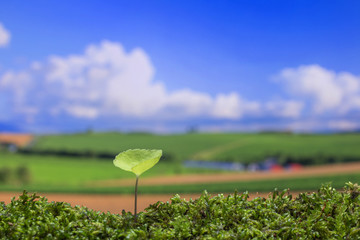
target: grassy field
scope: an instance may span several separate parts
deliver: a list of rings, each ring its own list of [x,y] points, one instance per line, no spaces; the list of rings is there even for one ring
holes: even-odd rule
[[[109,133],[94,133],[90,134],[62,135],[43,136],[38,138],[34,147],[36,149],[43,149],[62,150],[77,151],[81,150],[86,151],[88,150],[96,152],[109,152],[116,154],[122,151],[132,148],[141,148],[162,149],[167,153],[171,154],[178,160],[186,159],[198,152],[203,150],[210,149],[223,144],[227,144],[237,140],[239,136],[234,134],[216,134],[218,135],[206,134],[159,135],[145,134],[131,134]]]
[[[316,177],[316,176],[292,178],[286,180],[282,179],[257,180],[251,181],[213,183],[197,184],[169,185],[141,186],[141,179],[140,177],[139,193],[144,194],[165,194],[188,193],[201,193],[205,190],[212,194],[219,193],[232,193],[235,191],[242,192],[246,191],[253,192],[271,192],[276,188],[279,190],[290,189],[293,191],[302,191],[315,190],[325,183],[332,183],[332,187],[339,188],[343,187],[346,182],[360,182],[360,174],[343,174],[337,175]],[[135,191],[133,186],[110,187],[102,186],[89,186],[84,179],[84,181],[74,178],[70,175],[64,174],[64,177],[57,176],[58,182],[55,181],[55,178],[48,176],[49,182],[43,181],[34,181],[33,183],[26,185],[22,185],[6,184],[0,185],[0,191],[21,191],[25,189],[32,192],[79,193],[115,194],[131,194]],[[60,181],[60,179],[64,180],[63,185]],[[40,179],[46,179],[43,175]],[[71,179],[71,181],[67,181],[66,179]],[[134,179],[134,184],[136,179],[132,176]],[[86,175],[80,175],[83,177]]]
[[[216,160],[225,160],[230,159],[242,162],[262,161],[267,156],[278,153],[300,156],[318,156],[322,155],[339,157],[348,156],[360,158],[360,134],[316,135],[274,134],[192,134],[170,135],[132,134],[106,133],[92,133],[88,134],[38,136],[33,149],[42,150],[90,151],[99,152],[109,152],[115,155],[121,151],[131,148],[158,148],[175,157],[173,161],[161,161],[153,168],[145,173],[142,178],[154,176],[179,174],[221,172],[212,170],[186,169],[181,164],[182,160],[191,159]],[[130,187],[115,188],[107,187],[89,187],[84,183],[95,180],[108,180],[134,177],[132,173],[123,171],[113,166],[111,159],[77,158],[53,156],[13,154],[0,152],[0,168],[6,167],[12,169],[24,165],[30,172],[30,184],[24,185],[14,182],[0,184],[0,191],[25,189],[33,191],[118,193],[128,193],[134,190]],[[311,189],[316,189],[324,182],[333,182],[335,186],[341,186],[348,181],[360,181],[360,176],[355,174],[326,177],[314,177],[298,179],[261,181],[247,182],[246,185],[238,182],[228,183],[188,185],[141,187],[143,193],[166,193],[201,192],[205,189],[215,192],[233,192],[236,188],[240,191],[272,191],[276,186],[280,189],[289,188],[294,190]]]
[[[60,157],[54,156],[42,156],[5,153],[0,153],[0,168],[8,168],[12,171],[21,166],[26,167],[30,173],[30,183],[26,186],[16,186],[20,184],[12,183],[0,184],[0,190],[15,188],[20,188],[24,187],[28,188],[49,189],[77,189],[83,188],[83,184],[90,181],[99,180],[130,178],[134,177],[133,173],[127,172],[115,167],[110,159],[102,160],[95,159]],[[147,177],[163,175],[171,175],[185,173],[199,173],[199,170],[195,169],[186,169],[177,163],[160,162],[152,169],[141,176],[145,178]],[[220,172],[222,171],[208,170],[201,170],[200,173]]]
[[[108,152],[115,154],[131,148],[148,148],[163,149],[165,153],[172,155],[178,161],[189,159],[214,160],[229,160],[242,162],[246,163],[263,160],[263,157],[282,154],[283,155],[310,157],[308,156],[332,156],[336,158],[351,157],[355,157],[360,159],[360,134],[309,135],[303,134],[246,134],[226,133],[212,134],[208,133],[169,135],[133,134],[107,133],[93,133],[89,134],[63,135],[40,136],[35,143],[35,149],[47,149],[58,150],[81,151]]]
[[[70,158],[35,156],[27,156],[16,154],[0,154],[0,167],[7,167],[13,169],[19,166],[25,166],[31,171],[31,183],[23,185],[14,183],[0,184],[0,191],[21,191],[25,189],[29,191],[42,192],[99,193],[99,194],[114,193],[133,193],[133,187],[126,186],[122,187],[90,186],[87,182],[97,180],[106,180],[131,178],[135,180],[133,174],[119,169],[113,166],[112,161],[108,160],[102,160]],[[311,190],[316,189],[323,183],[332,182],[334,187],[341,187],[347,181],[360,182],[360,174],[345,174],[319,177],[315,176],[294,178],[290,179],[276,179],[234,182],[220,183],[190,184],[162,186],[141,186],[141,179],[154,176],[178,174],[182,168],[174,163],[161,162],[153,168],[145,173],[140,180],[140,192],[145,194],[176,193],[201,193],[204,189],[212,193],[219,192],[232,192],[236,190],[241,191],[271,191],[275,188],[282,189],[290,188],[292,190]],[[190,173],[195,170],[186,169],[183,173]],[[205,172],[215,172],[213,171],[202,171]]]

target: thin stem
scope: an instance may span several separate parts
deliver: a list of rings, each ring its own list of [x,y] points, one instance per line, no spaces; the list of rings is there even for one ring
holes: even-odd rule
[[[135,192],[135,204],[134,215],[134,219],[136,223],[137,220],[137,194],[138,182],[139,176],[136,176]]]

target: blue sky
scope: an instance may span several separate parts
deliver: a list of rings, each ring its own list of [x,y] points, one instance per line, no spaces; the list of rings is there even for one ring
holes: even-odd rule
[[[28,131],[41,133],[82,131],[91,128],[98,131],[109,130],[134,131],[179,132],[194,126],[203,131],[257,131],[261,130],[332,131],[354,130],[360,128],[360,18],[360,1],[97,1],[0,1],[0,130]]]

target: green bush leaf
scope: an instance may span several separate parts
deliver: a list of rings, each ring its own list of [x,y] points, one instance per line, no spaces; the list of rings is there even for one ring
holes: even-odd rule
[[[162,150],[135,149],[132,149],[122,152],[116,156],[114,161],[113,162],[115,166],[120,168],[126,171],[128,171],[132,172],[138,176],[139,176],[144,172],[151,168],[158,162],[162,155]]]

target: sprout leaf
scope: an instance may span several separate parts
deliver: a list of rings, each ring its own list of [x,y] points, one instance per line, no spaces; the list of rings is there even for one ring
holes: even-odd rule
[[[133,172],[137,177],[139,176],[144,172],[151,168],[158,162],[161,157],[162,153],[162,150],[135,149],[132,149],[125,151],[118,154],[113,162],[115,166],[127,171]]]

